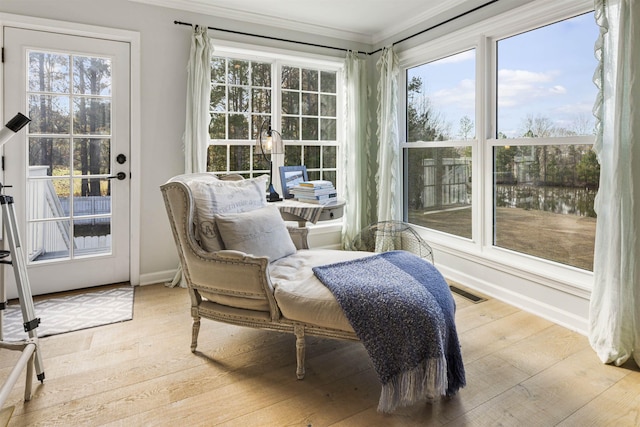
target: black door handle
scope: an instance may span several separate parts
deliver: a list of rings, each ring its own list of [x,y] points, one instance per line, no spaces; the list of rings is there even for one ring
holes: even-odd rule
[[[115,179],[122,180],[126,179],[126,173],[122,172],[118,172],[116,175],[112,175],[107,177],[107,179]]]

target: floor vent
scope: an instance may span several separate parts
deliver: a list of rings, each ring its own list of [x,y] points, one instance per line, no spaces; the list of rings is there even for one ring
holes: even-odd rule
[[[449,286],[450,290],[455,293],[475,303],[479,303],[485,301],[486,301],[486,299],[482,297],[480,297],[469,292],[459,288],[455,286]]]

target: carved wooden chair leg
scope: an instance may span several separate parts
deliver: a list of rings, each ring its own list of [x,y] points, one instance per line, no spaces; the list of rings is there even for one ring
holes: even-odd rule
[[[191,352],[195,352],[197,345],[197,340],[199,332],[200,326],[200,317],[194,317],[194,320],[192,328],[192,337],[191,348]]]
[[[296,375],[299,380],[303,379],[305,375],[305,335],[304,326],[296,325],[294,328],[294,333],[296,337],[296,348],[297,364],[297,368]]]

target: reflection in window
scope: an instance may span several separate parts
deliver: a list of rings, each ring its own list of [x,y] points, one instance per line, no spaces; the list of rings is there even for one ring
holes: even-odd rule
[[[595,236],[596,215],[594,209],[594,202],[598,187],[600,167],[595,154],[590,145],[533,145],[529,146],[507,146],[494,148],[494,172],[495,216],[494,245],[592,271]]]
[[[443,148],[406,148],[407,188],[409,222],[436,230],[471,239],[471,147],[445,147]]]

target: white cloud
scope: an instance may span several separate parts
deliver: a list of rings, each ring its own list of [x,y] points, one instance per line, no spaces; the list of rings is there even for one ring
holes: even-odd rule
[[[553,71],[547,72],[536,72],[524,70],[517,70],[503,69],[498,71],[499,93],[499,104],[503,107],[511,107],[531,102],[532,99],[537,98],[560,95],[567,92],[565,87],[560,85],[552,85],[558,73]]]
[[[430,94],[430,98],[439,105],[446,106],[451,105],[461,109],[473,109],[475,105],[475,82],[470,79],[463,79],[455,86],[451,88],[442,89]]]

